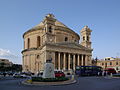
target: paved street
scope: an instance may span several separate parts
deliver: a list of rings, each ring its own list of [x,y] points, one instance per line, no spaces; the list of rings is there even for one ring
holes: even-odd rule
[[[78,82],[74,84],[70,85],[54,86],[32,86],[22,85],[21,82],[22,81],[25,79],[19,79],[9,78],[0,80],[0,90],[120,90],[120,79],[116,78],[112,78],[96,77],[80,77],[79,79],[78,77]]]

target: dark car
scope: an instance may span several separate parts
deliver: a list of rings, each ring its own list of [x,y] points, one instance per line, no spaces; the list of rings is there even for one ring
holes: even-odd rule
[[[65,77],[65,74],[61,71],[55,71],[55,77]]]
[[[108,68],[104,70],[109,76],[111,73],[113,74],[116,74],[116,70],[113,68]]]
[[[10,76],[13,76],[14,72],[8,72],[9,77]]]

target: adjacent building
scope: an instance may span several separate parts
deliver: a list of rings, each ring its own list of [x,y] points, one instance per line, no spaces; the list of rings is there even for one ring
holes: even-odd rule
[[[14,64],[11,62],[7,59],[0,59],[0,67],[10,67]]]
[[[70,71],[75,69],[76,66],[87,65],[91,65],[91,60],[93,48],[92,50],[91,45],[91,34],[92,30],[86,26],[80,31],[81,33],[81,35],[78,34],[56,19],[53,14],[50,14],[46,15],[42,22],[34,27],[23,34],[24,44],[24,48],[22,52],[23,58],[22,56],[23,67],[23,71],[27,72],[31,72],[36,73],[42,70],[44,70],[44,64],[48,59],[52,59],[52,61],[56,70]],[[80,39],[81,37],[81,41],[80,43]]]
[[[97,66],[101,66],[103,69],[109,68],[113,68],[117,71],[120,71],[120,58],[107,57],[102,60],[98,60],[97,62]]]

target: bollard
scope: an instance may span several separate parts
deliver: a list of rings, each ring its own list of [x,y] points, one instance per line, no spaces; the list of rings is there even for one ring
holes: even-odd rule
[[[110,74],[111,78],[113,75],[111,72]]]
[[[74,80],[74,75],[72,75],[72,80]]]

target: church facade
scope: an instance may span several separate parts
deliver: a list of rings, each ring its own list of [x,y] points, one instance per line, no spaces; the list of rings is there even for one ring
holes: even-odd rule
[[[81,36],[76,33],[65,25],[57,20],[54,16],[55,15],[49,14],[47,15],[46,15],[42,22],[34,27],[23,34],[24,44],[24,48],[22,52],[23,71],[26,72],[31,72],[36,73],[44,70],[44,64],[46,61],[47,60],[51,59],[54,65],[54,68],[57,70],[70,71],[75,70],[76,65],[77,66],[80,66],[91,65],[91,61],[92,53],[93,49],[91,49],[91,41],[90,39],[92,30],[86,26],[79,32],[81,32]],[[81,43],[80,40],[80,36],[81,38]]]

